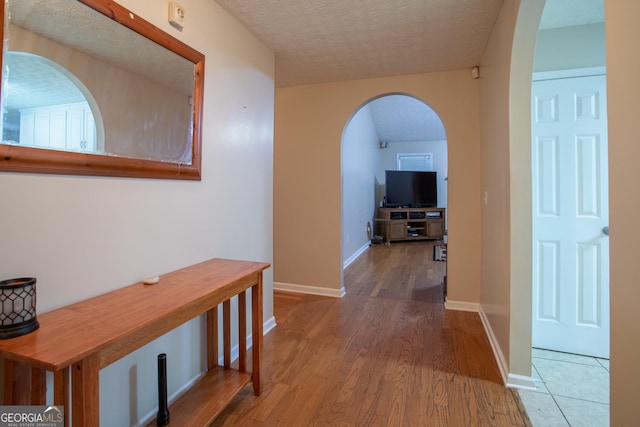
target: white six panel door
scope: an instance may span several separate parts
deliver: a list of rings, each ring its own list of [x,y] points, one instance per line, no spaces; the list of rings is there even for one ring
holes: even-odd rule
[[[609,253],[608,230],[608,169],[607,144],[606,77],[604,75],[539,81],[533,82],[532,109],[533,256],[533,347],[609,358]]]

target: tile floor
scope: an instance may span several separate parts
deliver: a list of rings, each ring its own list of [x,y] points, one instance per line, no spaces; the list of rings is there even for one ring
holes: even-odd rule
[[[609,360],[538,349],[533,348],[532,357],[532,375],[536,382],[536,391],[518,390],[533,427],[609,427]]]

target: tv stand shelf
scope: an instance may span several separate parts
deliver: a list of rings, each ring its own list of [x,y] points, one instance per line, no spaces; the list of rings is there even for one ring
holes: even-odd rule
[[[437,240],[444,238],[446,208],[394,208],[386,207],[378,209],[376,221],[382,225],[386,244],[395,241],[418,240],[432,239]]]

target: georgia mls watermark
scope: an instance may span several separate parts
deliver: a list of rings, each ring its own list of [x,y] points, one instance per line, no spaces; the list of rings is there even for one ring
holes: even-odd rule
[[[14,405],[12,406],[0,406],[0,427],[64,427],[64,406],[22,406]]]

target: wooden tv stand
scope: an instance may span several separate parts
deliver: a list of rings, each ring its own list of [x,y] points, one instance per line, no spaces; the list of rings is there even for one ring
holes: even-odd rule
[[[207,426],[217,416],[238,392],[252,381],[255,396],[261,393],[261,365],[263,334],[263,301],[262,276],[269,263],[217,259],[213,259],[161,276],[158,284],[146,285],[141,282],[37,316],[40,328],[25,335],[0,341],[0,355],[4,360],[4,392],[6,405],[46,405],[45,370],[54,372],[54,405],[64,405],[66,427],[70,416],[74,426],[99,426],[99,370],[195,317],[206,313],[206,338],[207,372],[202,379],[170,406],[171,425]],[[231,310],[230,299],[238,295],[239,358],[237,370],[231,369]],[[246,334],[246,289],[251,289],[252,353],[252,371],[247,373]],[[218,366],[218,307],[221,303],[223,311],[224,366]]]
[[[382,223],[386,243],[396,241],[418,240],[433,239],[438,240],[444,237],[446,208],[378,208],[376,222]]]

